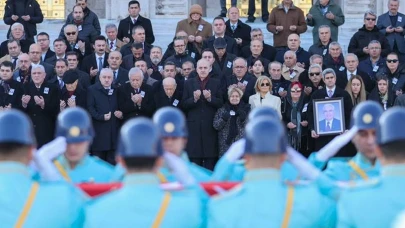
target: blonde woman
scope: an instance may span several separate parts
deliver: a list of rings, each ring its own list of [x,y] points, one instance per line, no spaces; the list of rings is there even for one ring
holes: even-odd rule
[[[272,89],[272,84],[271,79],[265,76],[260,76],[257,80],[255,86],[256,94],[250,96],[249,99],[249,104],[251,105],[251,109],[255,109],[253,108],[258,107],[264,106],[274,108],[278,113],[281,119],[282,115],[281,114],[281,102],[280,98],[271,94],[270,92]]]
[[[367,96],[364,83],[362,78],[358,75],[353,75],[355,76],[352,76],[347,84],[346,89],[345,89],[349,94],[350,96],[354,107],[361,102],[366,100],[367,98]]]

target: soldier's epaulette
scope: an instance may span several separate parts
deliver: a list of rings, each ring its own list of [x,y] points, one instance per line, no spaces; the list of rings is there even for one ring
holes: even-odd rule
[[[167,191],[179,191],[184,189],[183,185],[178,182],[169,182],[167,183],[161,183],[160,186],[161,189]]]
[[[216,200],[221,199],[225,197],[227,197],[239,194],[243,189],[243,184],[241,183],[234,186],[234,187],[227,191],[221,191],[216,194],[212,196],[211,197],[212,200]]]
[[[366,188],[373,187],[381,183],[381,179],[379,178],[371,178],[373,179],[365,180],[352,181],[344,182],[337,182],[338,186],[344,189],[361,189]]]

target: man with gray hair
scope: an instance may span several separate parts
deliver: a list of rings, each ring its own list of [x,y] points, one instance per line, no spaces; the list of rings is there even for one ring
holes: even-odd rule
[[[250,31],[251,41],[256,40],[263,42],[263,46],[262,57],[263,57],[270,61],[274,61],[276,57],[277,51],[274,47],[264,42],[264,35],[261,29],[259,28],[253,28],[251,32]],[[246,59],[252,55],[250,48],[250,45],[248,45],[244,47],[243,46],[241,56]]]
[[[364,24],[352,37],[349,44],[348,48],[348,52],[356,54],[360,61],[367,59],[369,57],[370,51],[368,48],[368,44],[373,40],[376,40],[380,42],[382,50],[381,51],[381,55],[385,58],[391,50],[390,46],[387,39],[379,30],[376,25],[377,15],[372,11],[367,11],[364,15]]]
[[[329,26],[327,25],[321,25],[318,30],[318,32],[319,40],[314,44],[310,47],[308,51],[311,56],[315,54],[321,55],[322,56],[326,56],[328,53],[329,44],[332,42],[331,37],[331,30]]]
[[[17,40],[19,41],[21,46],[21,50],[23,53],[27,53],[31,44],[35,43],[33,39],[26,39],[25,35],[26,36],[23,25],[21,23],[15,22],[11,27],[11,32],[9,37],[1,43],[0,48],[0,58],[8,54],[8,50],[7,46],[8,40]]]
[[[24,91],[21,101],[21,108],[31,119],[33,123],[38,148],[54,139],[55,120],[59,111],[59,92],[57,86],[45,81],[46,76],[44,67],[41,65],[33,65],[31,71],[31,82],[25,83],[23,87]]]
[[[381,57],[381,46],[380,42],[376,40],[372,40],[368,45],[369,54],[369,58],[367,58],[364,60],[360,61],[359,65],[359,69],[365,72],[369,75],[372,80],[376,80],[376,75],[379,70],[384,68],[386,64],[385,59],[386,58]]]
[[[313,106],[315,101],[313,100],[320,99],[343,98],[344,114],[342,115],[344,119],[345,124],[345,128],[341,130],[349,129],[350,125],[350,117],[353,106],[351,100],[351,98],[347,91],[343,89],[336,86],[336,74],[334,70],[329,67],[322,72],[323,80],[325,84],[325,87],[316,91],[312,93],[310,100],[308,104],[307,117],[308,115],[309,128],[311,132],[311,137],[314,142],[315,151],[318,151],[334,138],[337,135],[319,135],[320,132],[317,130],[316,125],[320,120],[314,119],[314,111],[317,111],[317,114],[324,110],[314,110]],[[355,151],[345,151],[341,150],[337,155],[339,157],[348,157],[354,155]]]
[[[329,51],[328,55],[324,58],[324,62],[325,68],[331,68],[336,72],[344,72],[346,68],[345,69],[344,61],[344,57],[342,53],[342,49],[340,44],[337,42],[334,41],[329,44]]]
[[[282,74],[285,79],[291,81],[298,81],[300,77],[300,76],[305,70],[304,68],[300,67],[297,63],[297,57],[294,51],[288,50],[290,51],[285,52],[284,57],[284,61],[282,69]]]
[[[368,74],[358,69],[359,61],[356,55],[352,53],[350,53],[345,56],[345,63],[346,71],[343,72],[345,73],[338,72],[337,75],[337,84],[340,88],[345,89],[347,84],[354,75],[357,75],[361,77],[365,86],[365,90],[370,93],[374,87],[374,83],[373,82]]]
[[[169,106],[179,108],[181,108],[182,91],[181,91],[177,88],[177,84],[175,79],[170,77],[166,77],[168,78],[163,79],[162,84],[155,92],[154,99],[156,107],[156,110],[163,107]]]
[[[98,76],[100,82],[90,86],[87,91],[87,109],[92,119],[95,133],[95,137],[91,146],[91,154],[100,158],[112,164],[115,164],[115,151],[117,143],[118,133],[120,121],[123,117],[123,113],[118,107],[117,90],[112,83],[113,83],[113,70],[107,68],[103,68]]]
[[[129,78],[129,83],[126,83],[119,88],[118,93],[118,104],[119,110],[123,111],[124,121],[128,121],[129,119],[141,116],[147,117],[151,117],[154,111],[153,91],[151,86],[147,84],[144,80],[144,73],[139,67],[134,67],[130,69],[128,76]]]
[[[390,45],[392,51],[396,52],[400,58],[400,61],[403,60],[405,53],[405,40],[404,35],[405,19],[404,21],[405,15],[398,12],[400,2],[397,0],[388,0],[388,7],[389,11],[379,16],[377,21],[377,27],[382,34],[386,37]]]
[[[107,42],[106,48],[106,52],[109,53],[112,51],[120,51],[121,47],[127,44],[117,38],[118,29],[117,28],[115,24],[110,23],[105,26],[105,32],[107,36],[106,42]]]

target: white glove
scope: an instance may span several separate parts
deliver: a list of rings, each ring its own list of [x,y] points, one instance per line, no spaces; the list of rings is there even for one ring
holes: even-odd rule
[[[307,159],[294,149],[292,147],[288,147],[287,149],[288,161],[294,165],[297,169],[301,175],[309,180],[315,180],[321,173],[321,171],[311,164]]]
[[[351,140],[358,131],[358,128],[355,126],[348,131],[336,137],[326,145],[318,152],[316,154],[316,159],[320,161],[325,162],[329,160],[332,157],[344,146]]]
[[[243,137],[242,139],[240,139],[231,145],[224,155],[224,156],[227,160],[231,162],[235,162],[241,158],[245,151],[245,147],[246,141]]]
[[[58,137],[52,141],[42,147],[34,153],[33,162],[32,168],[34,165],[41,176],[41,180],[48,181],[57,181],[63,179],[62,177],[54,165],[53,160],[57,157],[62,154],[66,151],[66,141],[64,137]]]
[[[169,152],[165,152],[163,155],[164,158],[166,163],[172,172],[173,174],[180,183],[187,186],[194,185],[196,182],[195,178],[191,175],[188,167],[185,162],[181,157],[177,156],[174,154]]]

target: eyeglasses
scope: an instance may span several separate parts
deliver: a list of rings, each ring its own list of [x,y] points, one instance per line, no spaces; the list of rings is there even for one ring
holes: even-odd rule
[[[398,59],[387,59],[386,61],[389,63],[397,63],[398,61]]]
[[[316,76],[314,75],[319,76],[320,74],[320,72],[313,72],[309,73],[309,76]]]
[[[295,93],[298,92],[296,93],[303,91],[300,89],[294,89],[296,90],[292,89],[291,88],[291,92]]]
[[[365,18],[365,20],[370,21],[376,21],[376,18]]]
[[[76,35],[76,32],[66,32],[66,34],[67,36]]]
[[[262,87],[266,86],[270,86],[270,83],[261,83],[261,85]]]

